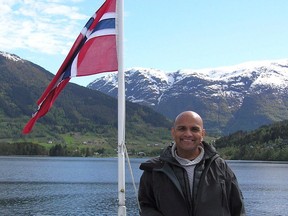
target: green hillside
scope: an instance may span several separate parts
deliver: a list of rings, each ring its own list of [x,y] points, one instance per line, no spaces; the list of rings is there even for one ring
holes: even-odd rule
[[[30,118],[32,113],[37,109],[36,102],[54,76],[51,73],[36,65],[28,61],[23,60],[19,61],[14,61],[6,58],[0,55],[0,71],[1,75],[0,84],[0,154],[28,154],[30,150],[35,153],[39,151],[42,154],[49,154],[49,151],[59,152],[64,155],[90,155],[99,154],[114,155],[117,148],[117,100],[102,93],[83,87],[71,83],[63,90],[53,106],[46,116],[38,120],[32,131],[29,135],[23,135],[21,131]],[[126,139],[128,150],[132,154],[136,154],[140,151],[152,152],[160,149],[170,141],[170,133],[171,121],[149,108],[128,102],[126,102]],[[35,147],[36,144],[41,146]],[[149,148],[147,146],[154,146]]]
[[[288,120],[284,121],[261,127],[259,129],[249,132],[239,131],[228,136],[223,137],[215,141],[215,145],[218,150],[222,155],[228,159],[253,160],[267,160],[288,161]]]

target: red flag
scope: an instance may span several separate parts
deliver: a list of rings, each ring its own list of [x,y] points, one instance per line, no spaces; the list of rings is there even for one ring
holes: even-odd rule
[[[47,113],[62,90],[65,87],[72,77],[79,76],[85,76],[105,72],[112,72],[118,70],[118,66],[116,42],[116,30],[115,26],[116,12],[116,0],[106,0],[103,4],[88,21],[80,33],[73,45],[64,61],[53,79],[37,102],[38,108],[37,112],[33,114],[33,116],[23,129],[23,133],[26,134],[30,132],[38,119]]]

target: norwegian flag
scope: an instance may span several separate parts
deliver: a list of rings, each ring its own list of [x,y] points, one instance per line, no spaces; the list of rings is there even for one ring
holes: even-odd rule
[[[36,121],[47,113],[62,90],[65,87],[72,77],[79,76],[85,76],[105,72],[113,72],[118,70],[118,64],[116,42],[116,29],[115,25],[116,15],[116,0],[106,0],[103,4],[88,21],[80,33],[73,45],[64,61],[53,79],[37,102],[38,108],[24,128],[22,132],[25,134],[30,133]]]

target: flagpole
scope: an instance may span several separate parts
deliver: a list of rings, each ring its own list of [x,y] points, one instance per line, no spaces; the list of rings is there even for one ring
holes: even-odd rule
[[[118,33],[117,44],[118,66],[118,216],[126,216],[125,195],[125,137],[125,80],[123,66],[123,20],[124,0],[117,0],[117,6],[116,4],[117,12],[117,16],[118,16],[116,28]]]

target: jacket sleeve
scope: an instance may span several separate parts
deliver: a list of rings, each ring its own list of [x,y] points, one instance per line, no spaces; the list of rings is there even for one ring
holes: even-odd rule
[[[152,181],[152,173],[149,171],[144,171],[140,179],[140,182],[138,194],[138,198],[141,210],[140,215],[143,216],[163,216],[157,209],[153,191],[152,186],[153,182]]]
[[[230,198],[230,207],[231,215],[240,216],[245,216],[246,214],[245,215],[244,201],[243,196],[238,184],[235,174],[233,172],[233,175],[231,183]]]

